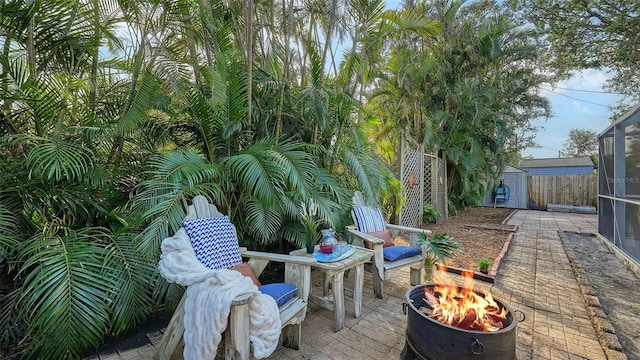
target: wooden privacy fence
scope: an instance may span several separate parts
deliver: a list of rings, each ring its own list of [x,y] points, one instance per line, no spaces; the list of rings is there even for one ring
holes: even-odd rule
[[[528,197],[536,202],[540,209],[546,210],[549,203],[580,206],[592,206],[597,207],[598,191],[598,182],[597,175],[562,175],[552,176],[547,175],[543,176],[527,176],[528,192]]]

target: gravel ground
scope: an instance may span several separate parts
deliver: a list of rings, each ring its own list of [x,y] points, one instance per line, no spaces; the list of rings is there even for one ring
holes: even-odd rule
[[[563,236],[563,240],[573,252],[577,261],[584,272],[599,301],[601,307],[614,328],[623,351],[630,360],[640,360],[640,279],[631,271],[594,235],[565,232]]]

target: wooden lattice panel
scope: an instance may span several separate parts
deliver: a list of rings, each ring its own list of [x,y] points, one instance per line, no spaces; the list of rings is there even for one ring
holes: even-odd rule
[[[447,184],[446,177],[446,164],[442,159],[438,158],[437,169],[438,169],[437,190],[437,202],[436,207],[445,218],[448,217],[447,204],[447,197],[446,188]]]
[[[422,220],[424,204],[427,203],[433,204],[440,212],[445,219],[449,215],[447,214],[446,171],[446,165],[443,160],[433,155],[425,154],[424,149],[424,145],[414,143],[410,145],[410,141],[402,141],[402,145],[400,163],[400,180],[402,181],[404,189],[405,203],[399,217],[399,224],[410,227],[422,227]]]
[[[424,154],[423,179],[424,179],[423,186],[423,203],[432,203],[433,198],[432,195],[433,191],[432,186],[434,183],[432,176],[432,170],[433,166],[432,165],[434,161],[437,161],[437,159]],[[437,176],[437,174],[433,174],[433,176]]]
[[[400,225],[411,227],[421,227],[422,223],[422,187],[424,183],[423,178],[423,157],[421,149],[411,149],[405,146],[402,152],[403,156],[401,169],[402,169],[401,178],[404,188],[405,203],[400,215]]]

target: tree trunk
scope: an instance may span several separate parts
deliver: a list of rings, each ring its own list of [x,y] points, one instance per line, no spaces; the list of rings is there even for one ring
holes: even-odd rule
[[[253,4],[253,0],[244,0],[245,31],[246,59],[247,87],[247,121],[250,125],[252,118],[252,76],[253,54],[253,47],[252,49],[253,41],[252,26]]]
[[[277,112],[274,134],[277,142],[281,131],[282,113],[283,108],[285,87],[288,81],[289,65],[289,56],[290,52],[289,35],[290,27],[293,20],[293,0],[290,0],[288,13],[284,0],[282,4],[283,27],[283,31],[285,42],[284,66],[281,81],[280,97]],[[285,15],[287,19],[285,21]]]
[[[99,0],[93,0],[94,20],[94,38],[95,44],[91,50],[92,63],[91,67],[90,80],[90,87],[88,99],[88,107],[91,111],[95,113],[95,107],[97,92],[97,73],[99,61],[99,46],[101,34],[100,27],[100,21]]]

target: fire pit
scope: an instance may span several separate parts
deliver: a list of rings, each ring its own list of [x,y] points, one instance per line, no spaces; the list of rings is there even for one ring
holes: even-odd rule
[[[403,304],[403,311],[407,315],[406,342],[401,356],[402,360],[419,359],[435,360],[466,359],[489,359],[493,360],[504,359],[515,359],[516,333],[517,320],[512,311],[502,302],[481,291],[461,287],[454,285],[427,284],[415,286],[407,292],[406,298],[407,302]],[[520,317],[520,321],[524,321],[524,313],[517,312]],[[470,304],[477,301],[481,306]]]

